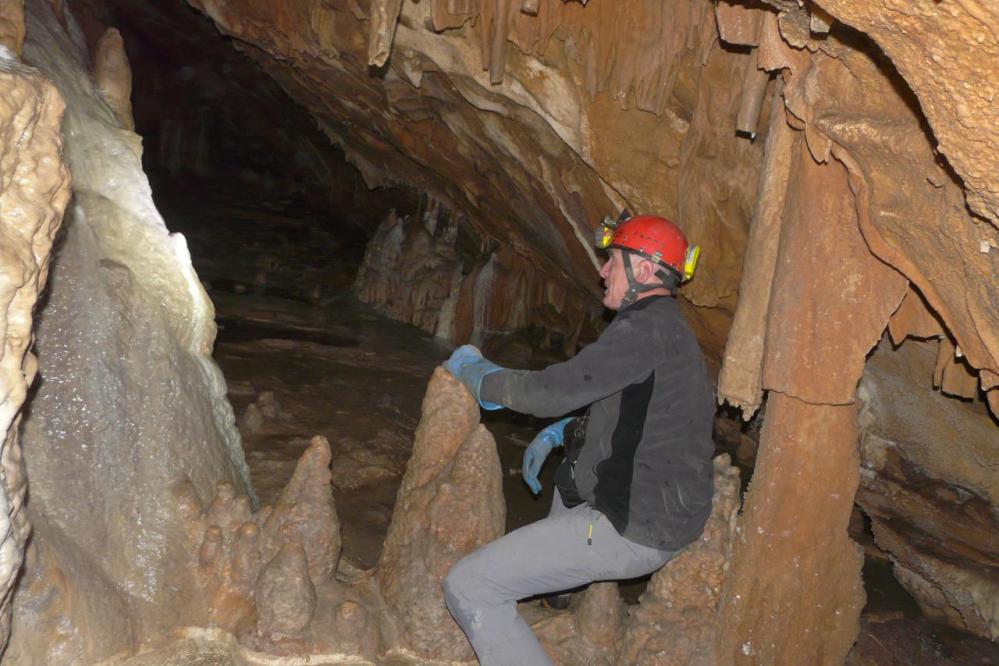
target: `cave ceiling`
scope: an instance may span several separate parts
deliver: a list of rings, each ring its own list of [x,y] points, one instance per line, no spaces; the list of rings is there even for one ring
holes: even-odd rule
[[[599,315],[591,297],[600,293],[594,270],[600,261],[590,246],[591,230],[602,216],[623,209],[660,213],[677,220],[691,239],[704,247],[700,272],[683,294],[696,308],[708,353],[719,356],[739,292],[750,223],[756,211],[770,111],[777,107],[804,136],[815,161],[835,160],[846,165],[864,239],[878,258],[904,274],[942,324],[956,351],[979,373],[983,390],[999,383],[999,338],[995,335],[997,240],[995,154],[993,94],[997,57],[989,10],[973,2],[949,10],[921,1],[909,12],[893,14],[891,3],[825,2],[803,8],[780,2],[750,6],[723,2],[638,0],[616,3],[541,2],[535,14],[521,12],[520,3],[457,1],[363,3],[352,0],[328,0],[280,5],[249,0],[190,0],[190,5],[204,14],[316,119],[319,127],[360,170],[369,186],[403,184],[426,192],[462,215],[476,232],[482,255],[494,255],[507,271],[530,269],[578,302],[569,311]],[[163,33],[178,33],[197,13],[176,8]],[[113,0],[107,4],[120,16],[147,11],[140,5]],[[968,38],[978,45],[979,67],[969,64]]]

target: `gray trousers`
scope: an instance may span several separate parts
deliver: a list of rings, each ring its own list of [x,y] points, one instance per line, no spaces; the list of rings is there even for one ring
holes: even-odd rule
[[[548,666],[552,663],[529,627],[517,611],[516,602],[526,597],[563,591],[596,581],[634,578],[656,571],[677,553],[642,546],[620,536],[605,516],[585,504],[569,509],[565,508],[556,489],[551,511],[546,518],[516,530],[468,555],[453,566],[443,585],[446,604],[455,620],[463,630],[483,666]]]

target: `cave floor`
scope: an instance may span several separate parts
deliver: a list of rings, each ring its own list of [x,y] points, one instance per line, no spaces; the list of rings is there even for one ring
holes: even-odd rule
[[[433,368],[450,356],[451,347],[416,328],[387,319],[346,295],[320,308],[290,299],[213,289],[211,295],[216,305],[219,330],[214,354],[226,377],[229,397],[236,414],[253,483],[263,506],[274,502],[292,474],[297,461],[313,435],[327,437],[333,454],[332,471],[335,501],[341,521],[345,556],[362,568],[372,568],[377,562],[419,417],[422,399]],[[533,497],[519,477],[521,453],[544,422],[512,414],[484,417],[495,437],[505,475],[504,490],[507,500],[507,529],[513,529],[544,515],[550,502],[552,485],[549,479],[540,498]],[[550,476],[555,465],[547,465],[545,472]]]

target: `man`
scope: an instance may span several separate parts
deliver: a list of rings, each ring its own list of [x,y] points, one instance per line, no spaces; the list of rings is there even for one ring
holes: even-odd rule
[[[446,364],[449,370],[464,383],[486,409],[508,408],[542,417],[560,416],[588,405],[585,417],[564,419],[542,430],[525,453],[523,475],[532,492],[541,492],[537,474],[551,449],[564,446],[564,457],[555,474],[556,491],[549,517],[509,533],[457,562],[444,583],[445,601],[484,666],[523,666],[552,663],[515,607],[518,599],[571,589],[594,581],[633,578],[654,572],[700,535],[711,509],[714,399],[700,349],[673,296],[681,282],[692,274],[698,253],[673,223],[655,216],[639,216],[601,227],[598,245],[609,249],[609,258],[599,273],[606,287],[602,304],[618,313],[599,338],[569,360],[536,372],[503,369],[483,358],[474,346],[459,347]]]

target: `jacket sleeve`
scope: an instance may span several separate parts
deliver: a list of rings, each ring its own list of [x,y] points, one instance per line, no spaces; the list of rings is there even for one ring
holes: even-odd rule
[[[597,341],[582,349],[574,358],[550,366],[540,371],[504,370],[484,376],[481,387],[481,397],[486,401],[498,403],[516,411],[540,417],[560,416],[600,400],[647,376],[652,369],[649,359],[662,358],[652,349],[657,343],[650,328],[642,325],[642,318],[630,313],[619,314]]]

